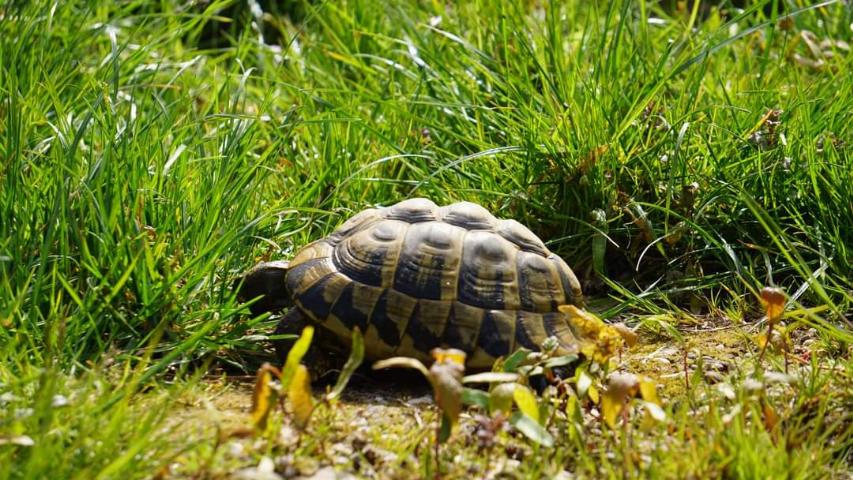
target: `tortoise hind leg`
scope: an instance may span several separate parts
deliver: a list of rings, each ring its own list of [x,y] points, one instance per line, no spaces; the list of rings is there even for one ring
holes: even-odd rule
[[[312,342],[304,356],[301,363],[307,365],[312,378],[322,380],[329,374],[340,370],[346,360],[346,354],[336,347],[336,343],[331,333],[321,326],[315,326]],[[273,338],[273,344],[276,355],[276,360],[283,365],[287,358],[289,352],[306,326],[313,324],[303,312],[297,307],[292,307],[280,320],[273,334],[275,336],[286,336],[286,338]]]

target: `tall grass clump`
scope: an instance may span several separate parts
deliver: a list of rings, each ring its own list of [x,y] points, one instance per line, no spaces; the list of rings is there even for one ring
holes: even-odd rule
[[[481,202],[499,214],[527,223],[575,266],[592,292],[608,293],[593,270],[593,238],[606,234],[607,256],[601,276],[624,286],[626,305],[681,304],[691,295],[736,302],[765,282],[804,289],[801,302],[830,305],[829,318],[839,319],[850,307],[850,236],[853,213],[846,189],[853,175],[849,154],[849,52],[830,42],[820,69],[797,60],[814,54],[802,39],[805,31],[831,42],[849,40],[850,11],[837,1],[818,7],[772,9],[759,2],[742,11],[729,7],[695,11],[663,10],[650,4],[564,5],[479,2],[448,6],[364,2],[304,3],[289,16],[252,13],[234,2],[94,4],[80,2],[8,4],[2,21],[3,95],[2,284],[7,338],[37,358],[55,354],[63,362],[96,357],[110,346],[132,353],[159,335],[163,351],[185,348],[199,355],[257,346],[240,340],[255,326],[237,318],[225,281],[260,256],[279,256],[323,234],[357,209],[422,194],[441,202],[464,199]]]

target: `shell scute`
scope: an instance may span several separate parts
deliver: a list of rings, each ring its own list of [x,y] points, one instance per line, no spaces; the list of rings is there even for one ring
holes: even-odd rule
[[[583,304],[583,298],[580,283],[572,270],[561,257],[552,254],[548,257],[556,266],[566,298],[563,304]]]
[[[557,339],[559,343],[559,353],[564,354],[577,353],[579,350],[579,343],[576,339],[572,330],[568,322],[568,318],[566,314],[559,312],[548,312],[542,314],[542,320],[545,332],[549,337],[553,337]]]
[[[541,314],[532,313],[521,310],[517,312],[516,341],[516,346],[527,348],[533,350],[537,350],[544,339],[548,336],[545,331],[544,325]]]
[[[429,200],[424,198],[412,198],[414,199],[404,200],[384,210],[385,218],[405,221],[411,223],[431,221],[437,220],[437,212],[438,208],[436,204]]]
[[[321,239],[310,244],[301,249],[293,259],[289,263],[291,269],[310,260],[321,258],[326,258],[331,257],[334,247],[324,239]]]
[[[541,256],[546,256],[550,253],[542,241],[531,231],[526,227],[514,220],[510,219],[500,220],[496,230],[497,233],[517,246],[522,250],[529,252],[535,253]]]
[[[399,254],[402,247],[405,231],[409,228],[409,223],[393,220],[383,220],[348,237],[342,239],[334,249],[332,257],[335,265],[340,271],[354,280],[365,284],[380,287],[387,287],[391,285]]]
[[[333,306],[331,313],[345,324],[350,330],[355,327],[359,327],[363,333],[366,329],[372,307],[373,306],[358,308],[356,302],[356,286],[361,284],[350,281],[348,285],[343,289],[340,296]],[[365,309],[369,310],[366,312],[362,311]]]
[[[306,288],[295,295],[296,302],[306,310],[313,314],[318,321],[325,320],[332,311],[332,308],[337,301],[343,291],[352,281],[340,272],[335,271],[323,277],[317,281],[306,284]]]
[[[478,351],[482,351],[485,362],[490,366],[496,358],[505,355],[513,350],[516,324],[515,312],[503,310],[488,310],[484,316],[477,341]]]
[[[378,336],[385,344],[393,349],[397,347],[415,308],[417,304],[417,300],[404,294],[391,289],[386,289],[380,296],[373,310],[369,323],[376,328]]]
[[[460,228],[440,222],[426,222],[412,225],[407,232],[398,261],[393,285],[395,289],[418,298],[449,301],[455,299],[457,279],[462,253],[461,245],[466,232]]]
[[[326,240],[333,245],[337,244],[342,239],[352,235],[360,230],[368,227],[384,218],[380,209],[375,208],[371,208],[362,211],[354,215],[347,220],[332,233],[328,236]]]
[[[521,308],[528,311],[537,312],[549,312],[556,311],[558,306],[565,302],[565,296],[563,290],[562,281],[556,264],[548,259],[537,254],[524,251],[520,251],[517,258],[518,284]]]
[[[301,292],[310,287],[328,275],[338,271],[329,257],[322,258],[314,258],[303,262],[289,269],[286,275],[285,280],[286,285],[289,292],[294,295],[299,295]]]
[[[417,304],[406,326],[406,331],[397,354],[409,355],[412,351],[429,352],[434,348],[442,346],[442,337],[451,313],[452,303],[438,300],[419,299]]]
[[[485,310],[459,302],[454,302],[442,337],[442,344],[446,347],[457,348],[467,352],[473,352],[476,348],[478,336]]]
[[[516,256],[518,252],[508,241],[490,232],[472,231],[465,236],[459,275],[457,299],[466,304],[486,309],[503,310],[511,310],[520,308],[517,279]]]
[[[487,210],[483,207],[477,204],[469,202],[458,202],[438,209],[443,222],[462,227],[469,230],[490,230],[494,228],[497,223],[497,219]]]

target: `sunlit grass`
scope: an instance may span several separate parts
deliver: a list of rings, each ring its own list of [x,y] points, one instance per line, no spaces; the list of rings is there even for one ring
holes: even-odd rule
[[[758,2],[741,10],[703,6],[689,12],[645,2],[462,2],[457,4],[363,1],[301,3],[286,11],[271,9],[258,20],[244,2],[6,2],[0,9],[0,393],[13,400],[0,402],[0,438],[30,436],[32,447],[0,445],[2,477],[38,478],[60,463],[55,477],[146,476],[177,451],[160,440],[162,416],[172,401],[161,382],[215,365],[250,373],[263,361],[273,320],[247,318],[228,288],[235,275],[260,259],[285,257],[364,207],[424,195],[439,203],[467,199],[528,225],[575,268],[589,295],[603,300],[605,316],[626,315],[679,344],[678,327],[699,315],[749,323],[761,318],[757,293],[765,284],[782,286],[791,298],[789,322],[815,329],[827,355],[849,362],[853,221],[850,113],[853,109],[853,80],[850,73],[853,10],[841,3]],[[811,474],[778,440],[761,436],[763,426],[744,420],[742,429],[719,428],[733,469],[710,473],[749,476],[761,463],[737,448],[761,437],[755,452],[786,456],[777,469]],[[716,458],[680,457],[654,471],[673,477]],[[607,237],[602,278],[594,270],[593,238]],[[704,448],[676,409],[680,439]],[[128,367],[113,379],[98,368],[106,359]],[[83,398],[57,410],[47,407],[54,395]],[[144,398],[163,407],[147,410],[136,395],[154,381]],[[577,468],[593,468],[609,457],[578,459]],[[118,457],[97,445],[122,445]],[[830,455],[809,436],[818,458]],[[18,420],[14,411],[32,408],[33,414]],[[614,461],[604,471],[616,472],[625,465]],[[777,3],[792,16],[775,15]],[[807,414],[792,419],[810,426]]]

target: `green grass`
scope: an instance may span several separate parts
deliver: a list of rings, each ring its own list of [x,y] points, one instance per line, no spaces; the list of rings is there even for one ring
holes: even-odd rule
[[[604,313],[673,333],[698,314],[739,322],[759,319],[756,293],[763,285],[778,284],[794,296],[795,322],[817,331],[826,367],[849,373],[850,312],[853,300],[853,161],[851,52],[842,43],[825,43],[821,69],[805,64],[816,59],[803,36],[809,30],[819,39],[852,43],[853,8],[838,1],[812,7],[797,1],[748,3],[747,9],[668,9],[649,2],[505,2],[484,0],[446,7],[437,2],[363,1],[300,3],[289,11],[263,16],[263,43],[243,2],[6,2],[0,13],[0,396],[0,438],[28,435],[34,446],[0,445],[1,478],[133,478],[152,475],[184,447],[164,440],[163,419],[182,387],[195,388],[186,375],[213,365],[251,373],[266,356],[264,340],[274,320],[248,318],[227,288],[238,273],[261,259],[285,257],[363,208],[421,195],[442,203],[466,199],[527,224],[572,265],[592,297],[609,298]],[[721,474],[747,477],[765,467],[797,477],[820,476],[803,461],[825,460],[838,471],[849,467],[849,434],[833,447],[821,447],[822,436],[809,437],[802,457],[745,414],[738,429],[721,428],[721,454],[741,467]],[[619,476],[625,462],[573,447],[580,460],[551,455],[544,466],[562,465]],[[669,453],[710,445],[690,429],[690,415],[674,407]],[[680,476],[716,463],[714,459],[655,452],[665,463],[647,475]],[[806,393],[804,387],[789,393],[827,408],[846,394]],[[593,245],[606,234],[605,276],[595,274]],[[816,426],[822,419],[791,409],[790,422]],[[72,401],[56,413],[49,405],[60,393]],[[761,123],[771,109],[782,110],[777,119]],[[711,405],[707,422],[723,415]],[[778,19],[777,3],[792,16]]]

